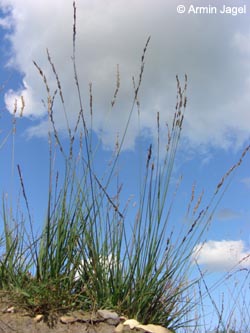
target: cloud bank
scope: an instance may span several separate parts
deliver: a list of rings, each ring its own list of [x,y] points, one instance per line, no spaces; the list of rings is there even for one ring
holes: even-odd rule
[[[140,129],[151,136],[155,136],[156,113],[160,110],[162,122],[169,120],[174,111],[175,101],[175,77],[178,73],[182,78],[186,72],[189,78],[188,91],[188,110],[186,118],[184,135],[190,144],[195,146],[206,145],[226,149],[239,147],[249,137],[250,123],[250,62],[249,53],[250,47],[249,14],[237,17],[217,15],[181,15],[176,12],[178,0],[139,0],[135,1],[115,0],[100,1],[95,0],[76,1],[77,9],[77,64],[86,117],[89,117],[89,82],[92,82],[94,111],[93,128],[103,141],[104,145],[113,147],[117,132],[123,132],[131,106],[133,94],[132,76],[138,79],[140,68],[140,58],[147,38],[151,35],[151,40],[146,56],[146,62],[143,82],[140,95],[140,127],[136,110],[130,124],[125,148],[133,148]],[[59,73],[70,123],[73,124],[79,111],[72,67],[72,39],[73,7],[71,1],[51,0],[38,1],[0,0],[1,9],[8,10],[6,18],[1,18],[0,23],[5,30],[12,47],[8,65],[13,67],[23,74],[23,87],[17,91],[8,91],[5,96],[6,108],[12,113],[15,98],[23,94],[26,103],[25,116],[36,118],[36,124],[29,129],[29,135],[43,135],[47,133],[46,110],[40,100],[46,98],[46,92],[42,80],[33,64],[34,59],[43,70],[53,91],[56,87],[55,79],[47,60],[46,47],[49,51]],[[117,63],[120,69],[121,86],[116,107],[111,110],[110,104],[115,88]],[[55,106],[55,116],[59,128],[65,128],[65,122],[59,101]],[[218,1],[203,0],[202,5],[218,5]],[[243,0],[238,0],[237,5],[245,4]],[[186,1],[187,6],[192,2]],[[12,29],[8,30],[11,22]]]
[[[232,269],[246,268],[250,269],[250,249],[246,249],[243,240],[235,241],[228,240],[216,241],[211,240],[202,244],[198,244],[193,251],[192,260],[200,265],[202,265],[208,270],[213,272],[218,271],[226,272]]]

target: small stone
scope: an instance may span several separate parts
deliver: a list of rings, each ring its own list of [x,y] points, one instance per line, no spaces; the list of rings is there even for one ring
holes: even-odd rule
[[[83,322],[98,322],[100,319],[94,314],[89,312],[85,312],[81,310],[75,310],[77,311],[70,312],[68,315],[75,317],[78,321]]]
[[[115,329],[114,332],[117,333],[122,333],[124,328],[124,325],[120,323]]]
[[[126,320],[123,324],[125,326],[129,326],[130,329],[133,329],[139,325],[141,324],[136,320],[134,319],[130,319]]]
[[[36,315],[36,317],[34,319],[35,322],[39,323],[44,317],[42,314],[40,314]]]
[[[99,315],[104,319],[115,319],[115,320],[119,319],[119,317],[117,313],[113,311],[105,310],[105,309],[103,310],[99,310],[97,311],[98,315]]]
[[[118,318],[114,319],[107,319],[106,322],[107,323],[110,325],[115,326],[120,323],[120,319]]]
[[[72,316],[62,316],[61,318],[60,316],[60,321],[64,324],[66,324],[73,323],[77,321],[77,318],[76,318]]]
[[[3,311],[3,312],[8,313],[12,313],[16,312],[16,310],[14,306],[12,306],[8,308]]]
[[[139,329],[143,331],[143,332],[152,333],[171,333],[171,331],[159,325],[149,324],[147,325],[138,325],[137,324],[136,329]]]

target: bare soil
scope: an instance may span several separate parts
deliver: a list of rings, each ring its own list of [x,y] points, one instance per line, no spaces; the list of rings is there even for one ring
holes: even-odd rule
[[[14,333],[12,332],[21,333],[113,333],[115,329],[115,325],[106,322],[93,320],[95,321],[80,322],[76,321],[77,322],[69,323],[65,324],[60,321],[60,316],[58,315],[51,316],[48,318],[43,317],[43,319],[38,323],[35,318],[30,316],[25,310],[13,308],[14,312],[7,312],[8,309],[11,309],[11,304],[6,299],[0,298],[0,333]],[[91,318],[91,314],[89,314],[89,318]]]
[[[69,324],[63,324],[58,320],[51,326],[45,319],[40,322],[36,322],[33,318],[23,315],[20,313],[14,313],[12,314],[6,313],[4,314],[0,314],[0,332],[7,333],[14,333],[12,332],[21,333],[115,333],[115,326],[109,324],[105,322],[93,323],[84,323],[76,322]]]
[[[9,333],[14,333],[12,332],[21,333],[113,333],[115,328],[115,327],[110,325],[106,323],[99,323],[95,324],[81,323],[63,324],[59,322],[55,323],[54,327],[49,327],[48,323],[44,321],[36,323],[33,318],[22,316],[19,314],[7,314],[0,316],[0,332]]]

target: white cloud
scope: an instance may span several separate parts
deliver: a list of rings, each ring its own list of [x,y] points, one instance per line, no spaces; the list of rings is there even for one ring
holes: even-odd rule
[[[25,104],[28,100],[29,106],[25,111],[25,115],[28,116],[32,116],[41,117],[44,113],[44,109],[41,108],[41,103],[38,103],[38,102],[34,96],[33,88],[27,85],[28,84],[24,81],[23,80],[24,89],[21,89],[17,91],[9,90],[5,95],[5,101],[7,109],[11,111],[12,113],[15,108],[15,104],[17,108],[17,114],[21,113],[22,111],[22,98]]]
[[[117,258],[110,254],[106,257],[100,256],[99,259],[99,264],[103,269],[105,273],[105,274],[109,275],[111,270],[116,267],[117,260],[115,259]],[[84,273],[84,266],[86,265],[88,270],[91,267],[93,267],[93,265],[89,259],[87,257],[87,260],[81,260],[81,262],[79,266],[76,271],[74,278],[75,281],[78,281]]]
[[[147,129],[150,134],[154,133],[156,112],[160,110],[162,114],[162,121],[169,118],[175,107],[175,75],[187,73],[189,78],[188,93],[188,109],[185,126],[185,135],[192,144],[198,145],[202,144],[225,148],[237,148],[249,137],[250,123],[250,65],[244,53],[248,51],[248,47],[243,48],[243,42],[249,39],[248,23],[249,13],[244,17],[204,16],[180,15],[176,13],[177,0],[139,0],[135,1],[115,0],[102,1],[94,0],[77,1],[77,63],[85,110],[88,118],[88,82],[93,82],[94,112],[94,129],[101,136],[105,144],[113,147],[117,132],[123,132],[130,108],[133,92],[131,76],[138,76],[142,51],[147,37],[151,34],[151,40],[146,57],[145,73],[140,96],[141,105],[140,124],[142,129]],[[72,70],[72,32],[73,10],[71,1],[51,0],[38,1],[28,0],[0,0],[1,7],[12,6],[11,19],[15,27],[9,37],[12,44],[12,58],[8,63],[23,72],[25,86],[23,91],[6,93],[6,105],[11,113],[14,98],[19,94],[26,95],[26,115],[41,118],[40,123],[29,130],[30,135],[46,133],[47,124],[42,116],[47,113],[40,100],[47,97],[42,80],[32,62],[34,60],[40,65],[47,77],[53,91],[56,87],[55,80],[46,56],[46,48],[48,48],[59,73],[70,120],[73,124],[79,109]],[[138,135],[138,124],[136,111],[129,126],[126,147],[132,148]],[[110,113],[110,103],[115,89],[116,71],[116,64],[120,64],[121,87],[116,106]],[[64,127],[63,113],[59,104],[55,104],[58,108],[55,116],[60,128]],[[204,0],[203,5],[214,2]]]
[[[250,34],[236,33],[233,41],[238,48],[242,53],[243,54],[249,56],[250,54]]]
[[[0,18],[0,27],[2,27],[4,29],[10,29],[11,27],[11,22],[6,18]]]
[[[215,241],[210,240],[202,244],[199,244],[194,248],[192,257],[193,261],[195,261],[200,265],[204,265],[207,270],[212,271],[228,271],[234,268],[250,268],[250,250],[245,249],[244,243],[242,240],[236,241],[229,240]]]

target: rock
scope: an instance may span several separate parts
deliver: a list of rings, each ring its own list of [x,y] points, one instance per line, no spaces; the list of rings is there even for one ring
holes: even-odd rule
[[[149,324],[147,325],[138,325],[137,324],[136,329],[140,329],[142,332],[153,333],[171,333],[171,331],[159,325]]]
[[[39,323],[44,317],[42,314],[40,314],[36,315],[36,317],[34,319],[35,322]]]
[[[136,320],[134,319],[129,319],[127,320],[123,323],[124,327],[127,326],[129,326],[130,329],[133,329],[139,325],[141,324]]]
[[[98,315],[100,315],[102,318],[107,319],[113,319],[117,320],[118,318],[120,321],[118,314],[116,312],[107,310],[103,309],[105,310],[99,310],[97,311]]]
[[[15,307],[14,306],[10,306],[12,307],[9,307],[3,310],[3,313],[15,313],[16,311]]]
[[[67,324],[71,323],[69,324],[76,322],[78,319],[76,317],[70,316],[62,316],[61,318],[60,316],[60,320],[63,324]]]
[[[120,323],[120,319],[117,313],[113,311],[105,310],[106,309],[102,310],[98,310],[97,313],[97,314],[101,317],[109,324],[114,326]]]
[[[100,321],[100,318],[94,313],[85,312],[82,310],[78,310],[68,313],[69,316],[73,316],[73,317],[77,318],[77,321],[82,322],[96,322]]]
[[[120,319],[118,318],[116,319],[107,319],[106,322],[110,325],[116,326],[116,325],[120,323]]]
[[[117,333],[122,333],[124,329],[124,325],[121,323],[115,328],[114,332]]]

